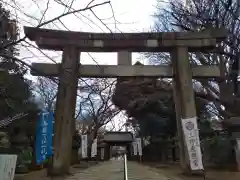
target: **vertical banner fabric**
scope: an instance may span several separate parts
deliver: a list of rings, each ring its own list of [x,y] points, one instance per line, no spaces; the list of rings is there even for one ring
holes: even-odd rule
[[[238,167],[239,172],[240,170],[240,138],[237,138],[236,141],[235,153],[236,155],[236,160]]]
[[[15,175],[15,171],[17,158],[17,155],[10,155],[4,154],[0,154],[0,180],[13,180]]]
[[[101,152],[100,157],[101,155],[101,160],[104,160],[104,148],[101,148]]]
[[[136,156],[138,152],[137,144],[134,140],[134,142],[132,142],[133,150],[133,155]]]
[[[36,150],[35,148],[36,154],[36,163],[39,164],[40,164],[50,156],[52,155],[52,142],[53,126],[53,122],[54,116],[53,112],[41,112],[39,115],[39,120],[37,121],[36,128],[36,145],[35,143]]]
[[[91,153],[91,157],[93,157],[97,156],[97,139],[94,139],[93,143],[92,144]]]
[[[82,158],[87,158],[88,156],[87,151],[88,153],[88,142],[87,135],[82,135],[81,138],[81,146],[82,154]]]
[[[236,145],[238,150],[240,150],[240,138],[237,138],[236,141]]]
[[[194,170],[203,170],[202,155],[200,146],[199,133],[197,121],[197,117],[192,117],[194,118],[182,119],[182,126],[184,134],[185,140],[187,147],[190,163],[191,169]]]
[[[139,156],[142,156],[142,143],[141,138],[136,138],[137,148]]]

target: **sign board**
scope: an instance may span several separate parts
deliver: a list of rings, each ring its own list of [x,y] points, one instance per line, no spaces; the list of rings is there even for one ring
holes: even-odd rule
[[[133,136],[131,132],[108,132],[104,134],[104,141],[109,142],[127,142],[131,143],[133,140]]]
[[[197,124],[197,119],[196,117],[192,117],[194,118],[182,119],[182,125],[185,138],[185,140],[187,147],[190,163],[191,169],[194,170],[203,170],[202,156],[201,152],[199,136],[199,132]]]
[[[132,142],[133,150],[133,154],[134,156],[137,155],[138,151],[137,147],[137,143],[136,142]]]
[[[141,157],[142,155],[142,143],[141,138],[136,138],[137,147],[138,153]]]
[[[41,112],[39,115],[39,120],[37,121],[36,128],[36,140],[35,144],[36,148],[36,163],[39,164],[41,163],[49,157],[52,156],[52,143],[53,125],[53,120],[54,116],[53,112]]]
[[[17,155],[13,155],[1,154],[0,157],[0,180],[13,180],[15,173],[16,163],[17,159]]]
[[[92,142],[91,153],[91,157],[93,157],[97,156],[97,139],[94,139],[93,144]]]
[[[87,135],[81,135],[81,146],[82,154],[82,158],[87,158],[88,156],[87,151],[88,153],[88,140]]]

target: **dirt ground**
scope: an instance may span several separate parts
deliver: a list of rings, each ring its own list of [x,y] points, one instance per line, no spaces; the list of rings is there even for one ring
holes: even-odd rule
[[[67,177],[57,178],[52,179],[46,176],[46,170],[35,171],[28,174],[22,175],[16,175],[14,180],[67,180],[71,180],[86,179],[84,180],[93,179],[95,180],[100,179],[107,179],[107,177],[101,177],[105,174],[109,174],[107,172],[113,169],[114,165],[109,162],[104,162],[97,165],[89,164],[85,163],[81,163],[72,167],[71,170],[71,175]],[[155,178],[150,174],[159,174],[166,178],[161,179],[168,180],[203,180],[204,178],[200,176],[191,177],[183,175],[179,164],[169,164],[149,163],[145,163],[141,165],[137,163],[129,162],[129,168],[128,166],[129,174],[129,180],[136,179],[140,180],[142,176],[143,179],[150,179],[145,177],[143,177],[147,175],[151,176],[150,180]],[[229,180],[227,179],[236,180],[240,180],[240,172],[236,172],[224,170],[207,170],[205,174],[206,174],[206,180]],[[118,165],[114,168],[119,170]],[[88,178],[93,176],[93,174],[94,178]],[[115,178],[111,180],[116,180]],[[78,177],[80,178],[75,178]]]
[[[191,180],[195,180],[204,179],[204,177],[199,176],[195,177],[191,177],[183,175],[179,164],[163,165],[158,164],[154,163],[145,163],[144,165],[148,166],[155,169],[157,171],[155,172],[161,173],[171,178],[172,179],[178,179]],[[206,180],[228,180],[230,177],[231,179],[232,180],[240,180],[240,172],[237,172],[225,170],[217,170],[209,169],[205,171],[205,176]]]
[[[54,178],[47,177],[47,169],[43,169],[41,170],[33,171],[29,173],[25,174],[17,174],[14,176],[14,180],[56,180],[63,180],[67,177],[58,178],[60,177]],[[79,171],[84,170],[93,166],[98,165],[95,163],[89,163],[82,161],[80,164],[74,165],[71,167],[70,172],[72,174],[74,174]]]

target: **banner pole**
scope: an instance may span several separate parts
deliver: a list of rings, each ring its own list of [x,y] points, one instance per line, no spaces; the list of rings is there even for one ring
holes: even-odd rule
[[[125,152],[124,155],[124,180],[128,180],[128,175],[127,162],[127,156]]]

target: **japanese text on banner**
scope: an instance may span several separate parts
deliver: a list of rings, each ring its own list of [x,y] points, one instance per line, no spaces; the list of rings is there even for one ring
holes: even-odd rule
[[[202,156],[201,152],[199,136],[199,132],[197,124],[197,119],[196,117],[192,117],[194,118],[182,119],[182,124],[185,140],[187,147],[190,163],[191,169],[194,170],[203,170]]]
[[[136,138],[137,148],[139,156],[142,156],[142,143],[141,138]]]
[[[87,151],[88,147],[87,149],[88,144],[87,135],[82,135],[81,138],[81,144],[82,154],[82,158],[87,158],[88,156]]]
[[[17,155],[10,155],[4,154],[0,154],[0,180],[13,180],[15,175],[15,171],[17,159]]]
[[[91,153],[91,157],[93,157],[97,156],[97,139],[94,139],[93,143],[92,144]]]
[[[53,124],[53,113],[51,112],[41,112],[39,116],[41,118],[37,121],[36,136],[36,160],[37,164],[39,164],[43,161],[47,159],[47,157],[51,156],[52,154],[52,142]]]
[[[105,152],[104,153],[104,148],[101,148],[100,152],[101,154],[100,153],[101,160],[104,160],[104,156]]]
[[[133,143],[132,141],[133,151],[133,155],[137,155],[138,151],[137,147],[137,143],[134,141]]]

